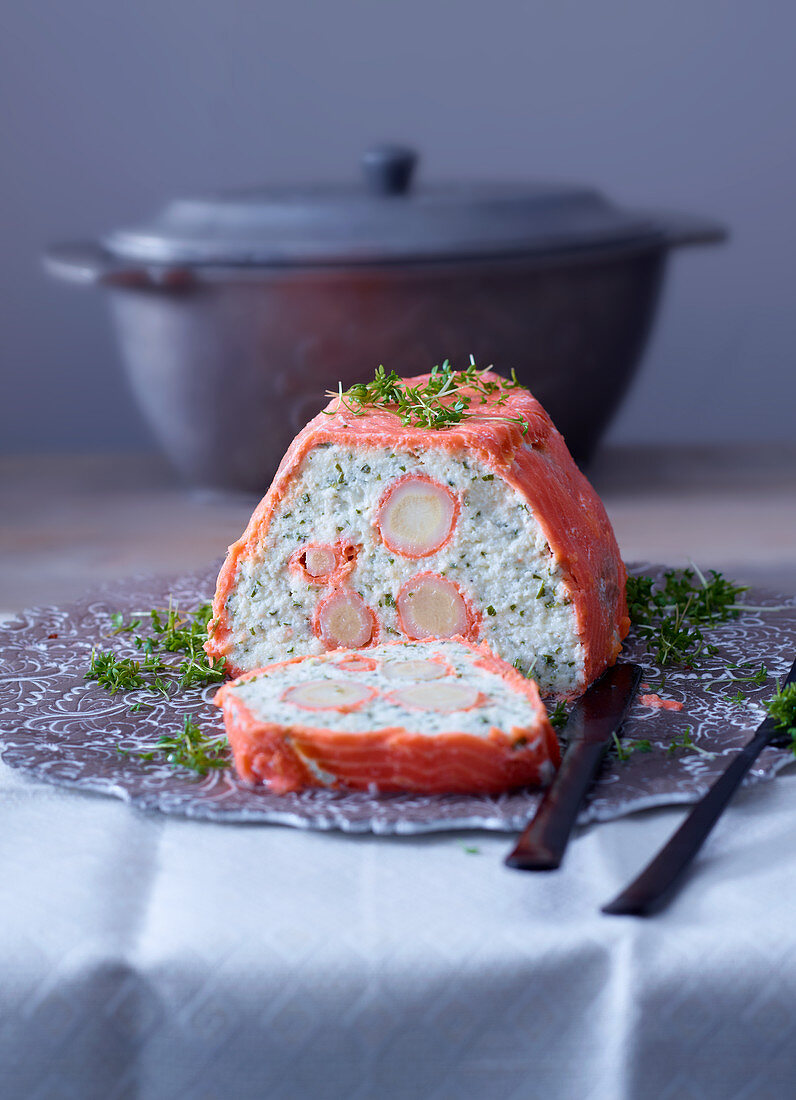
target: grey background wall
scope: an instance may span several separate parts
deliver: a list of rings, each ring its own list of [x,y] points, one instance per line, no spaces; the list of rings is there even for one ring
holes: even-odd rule
[[[317,0],[136,0],[5,0],[0,8],[0,278],[0,451],[144,449],[150,441],[127,393],[99,296],[47,281],[37,266],[41,248],[49,239],[78,238],[138,218],[172,194],[213,187],[321,176],[349,177],[364,144],[389,137],[418,144],[427,175],[534,175],[594,182],[625,202],[712,214],[733,228],[731,246],[676,255],[656,329],[636,385],[610,433],[614,441],[791,438],[796,404],[796,145],[794,138],[796,7],[790,0],[673,0],[652,4],[637,0]]]

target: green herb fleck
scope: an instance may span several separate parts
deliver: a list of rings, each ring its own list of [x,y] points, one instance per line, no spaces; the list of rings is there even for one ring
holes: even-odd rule
[[[707,643],[701,629],[736,617],[744,607],[736,601],[748,589],[725,579],[721,573],[711,570],[709,579],[695,568],[665,571],[662,583],[647,575],[629,577],[627,583],[627,599],[630,618],[659,666],[684,665],[692,668],[703,654],[715,652],[715,648]]]
[[[167,763],[196,772],[200,775],[206,775],[208,771],[228,768],[231,764],[227,739],[224,734],[205,735],[192,716],[186,714],[183,719],[182,730],[174,735],[165,734],[149,749],[135,754],[144,760],[151,760],[163,755]],[[118,750],[128,755],[130,750]]]
[[[775,694],[765,704],[770,716],[775,719],[778,729],[791,738],[791,750],[796,757],[796,681],[783,687],[778,685]]]
[[[554,729],[559,730],[563,728],[566,723],[568,716],[566,705],[562,701],[558,701],[553,711],[548,716],[550,722]]]
[[[448,360],[433,368],[427,383],[411,387],[393,370],[388,375],[383,366],[377,368],[372,381],[353,385],[344,391],[340,382],[336,392],[330,390],[326,396],[337,399],[336,406],[323,412],[330,416],[344,409],[354,416],[361,416],[370,408],[394,414],[405,426],[436,429],[451,428],[465,419],[474,419],[517,423],[525,434],[529,426],[523,417],[495,416],[477,412],[493,397],[500,398],[506,390],[521,388],[518,381],[486,379],[487,370],[479,370],[471,356],[470,366],[462,371],[456,371]]]
[[[696,753],[712,759],[716,754],[704,749],[696,744],[691,737],[692,732],[691,727],[686,727],[682,737],[674,739],[668,746],[667,751],[667,755],[673,755],[679,750]]]
[[[649,753],[652,749],[651,742],[647,739],[632,741],[621,741],[615,731],[612,736],[617,757],[620,761],[625,762],[630,759],[631,755],[635,751],[643,753]]]

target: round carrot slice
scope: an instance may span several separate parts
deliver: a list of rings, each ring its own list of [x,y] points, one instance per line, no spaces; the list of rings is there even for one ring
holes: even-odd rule
[[[413,659],[409,660],[396,660],[385,662],[382,666],[382,672],[387,679],[395,680],[428,681],[440,679],[447,675],[447,669],[443,664],[437,661],[422,659]]]
[[[350,672],[364,672],[376,670],[377,662],[371,658],[356,655],[352,655],[332,662],[335,667],[343,671]]]
[[[445,713],[468,710],[480,704],[483,698],[477,688],[457,681],[442,684],[434,683],[416,684],[392,693],[392,700],[402,706]]]
[[[357,593],[347,589],[338,589],[319,605],[316,621],[316,628],[323,642],[330,648],[361,648],[370,642],[374,629],[374,615]]]
[[[334,550],[330,547],[322,546],[311,546],[306,549],[304,556],[305,567],[309,575],[314,578],[324,577],[336,570],[337,558]]]
[[[376,520],[384,544],[392,551],[402,556],[416,559],[430,555],[442,547],[449,538],[455,525],[458,511],[458,503],[447,487],[423,475],[406,475],[389,487],[379,503]]]
[[[407,636],[413,639],[434,638],[444,638],[460,635],[466,636],[471,626],[470,616],[464,598],[456,585],[445,577],[432,573],[424,573],[416,576],[402,586],[396,600],[400,625]]]
[[[340,679],[325,679],[308,681],[288,687],[282,695],[282,701],[291,703],[304,709],[315,710],[333,710],[345,713],[357,708],[374,696],[375,690],[360,682]]]

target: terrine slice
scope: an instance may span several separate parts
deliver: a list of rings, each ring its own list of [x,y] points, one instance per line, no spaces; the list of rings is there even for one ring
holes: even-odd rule
[[[284,793],[307,787],[341,787],[358,790],[445,793],[459,792],[492,793],[549,782],[560,760],[556,738],[534,684],[482,646],[458,640],[380,644],[365,651],[344,650],[289,660],[249,673],[222,687],[214,699],[222,709],[237,772],[245,780]]]

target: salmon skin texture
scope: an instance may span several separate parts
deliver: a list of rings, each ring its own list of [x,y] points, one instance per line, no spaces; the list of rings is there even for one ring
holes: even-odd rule
[[[243,780],[281,794],[311,786],[380,792],[469,793],[493,794],[523,786],[547,784],[561,761],[558,744],[535,684],[483,647],[458,638],[452,640],[385,644],[371,648],[365,661],[359,652],[340,650],[318,656],[296,658],[248,673],[219,689],[214,700],[222,709],[237,772]]]
[[[354,416],[336,397],[296,436],[241,538],[230,547],[218,578],[206,650],[233,675],[292,656],[354,646],[366,649],[394,637],[422,638],[463,633],[534,676],[544,692],[574,698],[616,660],[630,625],[625,596],[626,573],[606,511],[539,402],[527,391],[488,371],[482,377],[502,387],[486,398],[473,390],[470,415],[451,428],[431,429],[404,426],[395,414],[375,408]],[[327,457],[331,476],[323,494],[313,476]],[[394,463],[377,485],[376,461]],[[429,374],[404,380],[411,386],[426,384]]]

